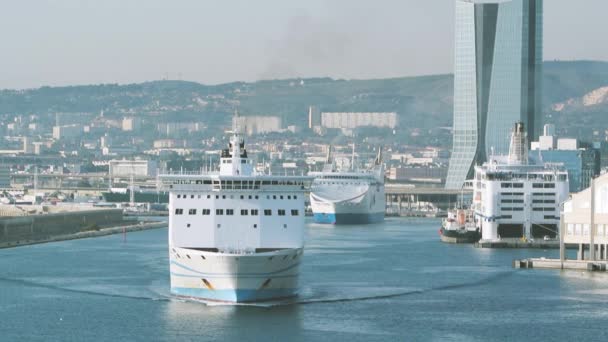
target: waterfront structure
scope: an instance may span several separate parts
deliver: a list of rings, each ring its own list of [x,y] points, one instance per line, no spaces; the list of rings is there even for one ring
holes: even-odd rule
[[[474,167],[486,161],[493,153],[503,155],[508,153],[508,140],[512,123],[518,121],[525,122],[529,138],[535,138],[539,129],[541,109],[542,43],[542,0],[456,0],[456,7],[453,147],[446,184],[447,189],[460,189],[466,180],[472,178]]]
[[[303,253],[304,239],[304,194],[312,178],[301,176],[274,176],[255,173],[235,120],[235,128],[228,147],[222,151],[219,172],[199,174],[166,174],[161,176],[163,187],[170,192],[169,245],[171,291],[174,295],[209,300],[235,302],[249,302],[296,296],[298,289],[299,267]]]
[[[279,132],[283,131],[281,118],[277,116],[238,116],[232,120],[238,120],[238,126],[241,128],[242,132],[249,136],[256,134],[262,134],[274,132]]]
[[[590,187],[580,192],[572,194],[570,199],[564,203],[563,212],[563,243],[566,245],[578,245],[577,260],[608,260],[608,173],[591,180]],[[562,250],[562,259],[565,253]],[[588,252],[587,256],[584,252]]]
[[[397,113],[395,112],[321,112],[321,126],[325,128],[336,129],[352,129],[360,127],[381,127],[393,129],[397,127],[398,122]]]
[[[481,242],[494,242],[523,239],[528,240],[543,238],[547,237],[552,239],[558,236],[559,214],[560,204],[568,198],[569,188],[568,173],[562,166],[547,163],[541,164],[532,164],[528,162],[527,140],[523,123],[517,123],[513,130],[510,147],[509,156],[495,156],[481,166],[476,166],[473,184],[473,207],[478,225],[481,229]]]
[[[381,152],[379,151],[372,167],[366,170],[356,170],[351,161],[351,170],[347,171],[337,169],[331,155],[331,148],[328,152],[327,163],[322,172],[310,172],[309,175],[315,178],[312,184],[310,194],[310,200],[315,223],[344,224],[362,224],[382,221],[386,212],[384,178],[384,169],[381,158]]]
[[[543,130],[544,134],[540,136],[538,141],[532,142],[531,147],[530,157],[538,163],[543,163],[562,164],[568,172],[569,180],[569,192],[578,192],[588,187],[591,179],[600,174],[600,158],[599,151],[591,146],[580,144],[577,139],[567,138],[557,138],[555,135],[555,129],[553,125],[545,125]]]
[[[110,160],[109,163],[109,172],[112,177],[128,177],[132,176],[137,177],[153,177],[157,175],[158,165],[156,161],[150,160]]]

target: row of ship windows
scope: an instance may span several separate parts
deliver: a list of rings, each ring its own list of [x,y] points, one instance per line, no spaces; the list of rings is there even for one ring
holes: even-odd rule
[[[304,181],[293,181],[289,180],[271,181],[261,181],[257,180],[255,181],[251,180],[249,181],[245,180],[241,181],[240,180],[228,181],[224,180],[220,181],[216,180],[176,180],[171,183],[178,185],[189,185],[193,184],[198,185],[211,185],[225,187],[237,187],[241,186],[244,188],[259,188],[260,185],[304,185]]]
[[[506,196],[522,196],[525,194],[521,192],[501,192],[501,195]],[[553,196],[556,194],[552,192],[535,192],[531,194],[534,196]]]
[[[555,200],[553,199],[533,199],[532,202],[534,204],[544,203],[549,204],[555,204]],[[524,200],[522,199],[501,199],[501,203],[524,203]]]
[[[241,209],[240,212],[241,216],[259,216],[259,209],[253,209],[249,210],[247,209]],[[234,215],[234,209],[215,209],[215,215]],[[272,209],[263,209],[263,216],[272,216]],[[175,215],[183,215],[185,210],[181,208],[175,208]],[[277,209],[277,216],[286,216],[286,210],[282,209]],[[295,209],[290,209],[291,216],[299,216],[299,210]],[[211,209],[202,209],[201,211],[202,215],[211,215]],[[197,209],[188,209],[188,215],[197,215]]]
[[[284,195],[267,195],[266,198],[269,199],[278,199],[276,198],[283,200],[285,197]],[[183,194],[177,194],[176,198],[181,199],[179,198],[187,199],[189,195]],[[293,199],[295,200],[298,198],[297,195],[287,195],[286,198],[289,200]],[[259,199],[259,195],[247,195],[248,199]],[[208,194],[205,198],[209,199],[213,196]],[[222,200],[223,199],[227,199],[226,195],[221,195]],[[195,199],[195,195],[190,195],[190,199]],[[215,199],[220,199],[220,195],[215,195]],[[234,195],[229,195],[229,199],[234,199]],[[245,199],[245,195],[240,195],[240,199]],[[202,195],[197,195],[199,200],[201,197],[202,199]]]
[[[523,188],[524,183],[501,183],[501,188]],[[555,188],[555,183],[533,183],[532,186],[534,188]]]
[[[503,211],[522,211],[525,209],[521,207],[504,207],[500,209]],[[537,208],[532,208],[533,211],[554,211],[557,209],[553,207],[539,207]]]

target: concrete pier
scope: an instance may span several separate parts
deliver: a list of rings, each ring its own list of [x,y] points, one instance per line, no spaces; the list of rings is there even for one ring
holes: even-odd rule
[[[525,268],[530,269],[534,268],[545,269],[558,269],[571,270],[594,271],[599,271],[606,272],[608,263],[607,261],[577,260],[564,260],[556,259],[534,258],[529,259],[513,260],[513,268]]]

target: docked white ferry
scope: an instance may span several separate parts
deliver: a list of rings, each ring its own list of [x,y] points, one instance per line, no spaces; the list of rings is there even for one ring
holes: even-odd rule
[[[352,164],[350,171],[337,170],[331,155],[331,148],[330,148],[324,170],[320,172],[310,172],[309,175],[315,178],[312,184],[310,192],[310,200],[315,222],[331,224],[360,224],[378,222],[384,220],[385,210],[385,199],[384,170],[381,158],[381,151],[379,151],[372,167],[366,170],[353,170]]]
[[[304,238],[305,190],[309,187],[311,178],[304,176],[277,176],[257,174],[248,158],[243,139],[235,126],[228,148],[222,151],[219,172],[192,174],[166,174],[161,176],[163,187],[169,191],[169,249],[171,292],[175,295],[213,301],[238,302],[249,302],[291,297],[297,295],[299,267],[303,254]]]
[[[481,242],[499,242],[511,239],[531,241],[537,239],[553,239],[559,236],[560,204],[568,198],[569,192],[569,183],[567,171],[560,165],[544,163],[536,164],[530,164],[528,160],[527,140],[522,122],[516,123],[512,134],[509,156],[490,157],[490,161],[480,166],[475,167],[473,203],[477,224],[481,230]]]

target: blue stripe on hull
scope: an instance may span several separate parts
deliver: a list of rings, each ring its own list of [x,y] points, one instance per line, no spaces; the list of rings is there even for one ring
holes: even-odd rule
[[[228,302],[254,302],[293,297],[297,295],[297,289],[266,289],[262,290],[248,289],[237,289],[215,290],[195,288],[172,287],[171,292],[176,295],[186,297],[190,297],[204,300]]]
[[[384,220],[384,212],[378,213],[359,214],[351,213],[345,214],[323,213],[314,213],[313,219],[315,223],[332,224],[364,224],[371,223],[380,222]]]

